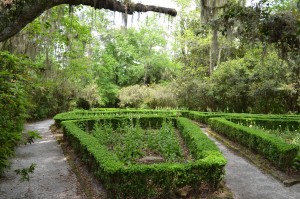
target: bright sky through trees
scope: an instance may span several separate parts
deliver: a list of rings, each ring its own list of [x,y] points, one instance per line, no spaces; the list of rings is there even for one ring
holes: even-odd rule
[[[139,3],[141,3],[151,5],[155,5],[165,7],[175,8],[177,7],[175,3],[171,0],[139,0],[134,2]]]

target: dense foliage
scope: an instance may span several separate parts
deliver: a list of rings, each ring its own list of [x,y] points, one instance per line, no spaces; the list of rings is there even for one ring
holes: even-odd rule
[[[0,175],[9,164],[7,159],[14,155],[13,150],[16,144],[21,138],[20,133],[23,127],[23,123],[25,122],[27,110],[29,103],[29,98],[26,92],[27,85],[29,80],[27,74],[25,70],[26,60],[18,58],[6,52],[0,52],[0,108],[1,112],[0,117]]]

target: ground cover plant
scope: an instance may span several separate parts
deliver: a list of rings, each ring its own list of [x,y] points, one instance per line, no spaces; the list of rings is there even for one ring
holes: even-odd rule
[[[100,143],[101,144],[106,146],[117,155],[120,160],[127,164],[131,164],[139,160],[145,156],[152,156],[152,160],[155,156],[161,157],[161,159],[155,159],[158,160],[168,162],[175,162],[182,163],[184,159],[183,152],[178,139],[176,136],[176,130],[173,124],[172,120],[164,120],[160,129],[153,129],[149,128],[144,130],[138,121],[134,124],[132,120],[124,122],[120,127],[114,129],[111,122],[94,125],[94,130],[91,132],[93,136],[97,138]]]
[[[188,119],[179,117],[166,120],[165,117],[148,117],[134,118],[136,119],[126,117],[122,118],[100,118],[96,120],[66,121],[62,122],[66,139],[70,141],[72,145],[81,155],[83,160],[89,165],[96,175],[104,184],[110,198],[126,198],[131,197],[135,198],[160,197],[174,197],[177,191],[187,186],[198,192],[201,184],[215,189],[224,176],[224,168],[226,161],[214,143],[208,139],[198,126]],[[179,144],[174,131],[174,126],[178,129],[190,152],[192,158],[188,161],[183,158],[182,151],[178,146]],[[164,161],[148,164],[136,161],[144,155],[148,155],[152,153],[163,157]],[[150,138],[150,142],[143,142],[145,138]],[[109,132],[113,136],[113,140],[108,136]],[[123,136],[116,136],[117,132]],[[89,128],[90,124],[95,128]],[[114,149],[116,153],[113,153],[111,149]],[[155,129],[149,129],[149,126]],[[161,126],[157,129],[158,124]]]

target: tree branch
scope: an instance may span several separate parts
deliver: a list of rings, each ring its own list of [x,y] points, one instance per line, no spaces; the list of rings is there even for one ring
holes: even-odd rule
[[[84,5],[93,7],[97,9],[106,9],[118,12],[125,13],[127,6],[127,14],[132,14],[135,12],[146,12],[151,11],[170,15],[171,16],[176,16],[178,12],[174,9],[156,6],[150,5],[144,5],[140,3],[131,3],[126,5],[116,0],[24,0],[0,0],[0,42],[5,40],[19,32],[23,28],[32,21],[43,13],[44,11],[61,4],[78,5]]]

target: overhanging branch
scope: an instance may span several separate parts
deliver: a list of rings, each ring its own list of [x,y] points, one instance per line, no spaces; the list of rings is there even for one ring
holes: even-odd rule
[[[151,5],[144,5],[140,3],[131,3],[126,5],[116,0],[0,0],[0,42],[5,40],[14,35],[40,15],[46,10],[58,5],[64,4],[75,5],[84,5],[93,7],[97,9],[107,9],[113,11],[125,13],[127,9],[127,14],[132,14],[136,12],[146,12],[151,11],[166,14],[172,16],[176,16],[177,12],[175,9],[162,7]]]

